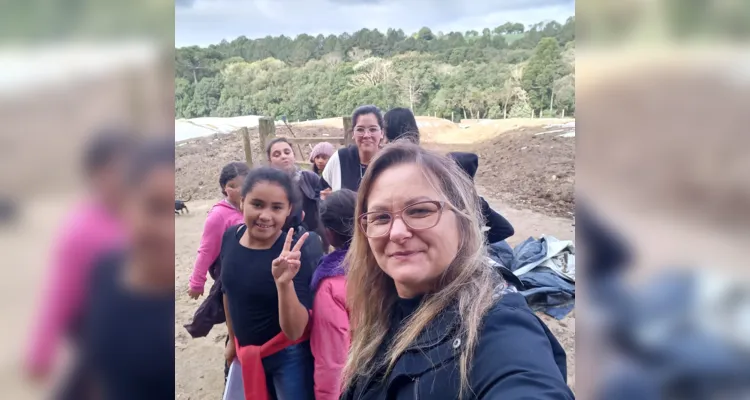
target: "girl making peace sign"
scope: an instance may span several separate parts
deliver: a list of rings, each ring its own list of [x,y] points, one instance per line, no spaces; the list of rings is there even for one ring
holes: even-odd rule
[[[313,307],[310,283],[313,270],[322,254],[319,236],[306,233],[296,240],[293,228],[285,234],[282,230],[296,200],[297,193],[293,188],[291,178],[283,172],[272,168],[264,167],[250,171],[243,185],[241,207],[245,223],[229,229],[224,235],[221,252],[224,304],[229,335],[225,356],[233,371],[239,366],[241,370],[242,384],[237,386],[236,373],[230,372],[225,398],[237,399],[237,392],[244,392],[244,399],[313,399],[313,362],[308,339],[309,310]]]

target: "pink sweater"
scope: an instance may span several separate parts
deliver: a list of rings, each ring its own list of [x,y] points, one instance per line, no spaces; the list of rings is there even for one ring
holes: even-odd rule
[[[62,225],[62,231],[53,250],[52,262],[38,320],[35,327],[26,356],[27,368],[37,373],[47,373],[54,362],[60,340],[65,334],[73,320],[81,311],[87,290],[86,286],[89,274],[97,259],[107,252],[120,246],[123,242],[124,233],[120,221],[102,206],[94,201],[90,200],[76,206]]]
[[[222,237],[228,228],[243,222],[243,216],[241,212],[233,206],[227,200],[222,200],[211,208],[205,222],[203,232],[198,250],[198,255],[189,282],[190,288],[194,290],[203,290],[207,279],[207,274],[210,267],[216,260],[220,253]]]
[[[315,365],[314,370],[314,388],[316,400],[338,400],[341,394],[341,373],[345,364],[350,343],[349,317],[345,303],[346,291],[346,279],[343,275],[325,278],[321,281],[314,298],[312,314],[312,326],[310,338],[310,343]]]

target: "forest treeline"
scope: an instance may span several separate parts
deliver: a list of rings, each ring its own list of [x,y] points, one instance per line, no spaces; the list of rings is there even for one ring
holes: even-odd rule
[[[442,33],[425,27],[410,35],[399,29],[388,29],[385,33],[375,30],[363,29],[351,34],[313,36],[302,34],[293,39],[285,36],[250,39],[243,37],[206,47],[191,46],[176,49],[175,94],[175,110],[177,119],[211,116],[228,117],[245,115],[284,116],[291,120],[307,120],[348,115],[359,104],[374,104],[386,109],[398,106],[410,107],[418,115],[434,115],[445,118],[497,118],[575,115],[575,16],[564,22],[543,22],[527,27],[519,23],[510,23],[477,31]]]

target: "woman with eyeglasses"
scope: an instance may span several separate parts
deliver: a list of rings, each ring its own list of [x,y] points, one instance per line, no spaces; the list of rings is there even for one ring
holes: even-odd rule
[[[340,149],[331,156],[323,171],[322,176],[328,187],[321,192],[322,199],[331,191],[335,191],[345,188],[356,192],[370,162],[379,150],[383,137],[383,117],[380,109],[373,105],[366,105],[358,108],[353,112],[352,119],[354,145]]]
[[[522,296],[514,291],[486,261],[478,195],[472,183],[454,161],[407,142],[398,142],[385,147],[369,165],[358,194],[356,210],[357,219],[353,240],[345,262],[349,267],[347,275],[347,305],[350,311],[352,344],[342,376],[344,399],[361,400],[390,398],[407,399],[573,399],[574,395],[566,384],[566,358],[564,350],[543,322],[530,310]]]

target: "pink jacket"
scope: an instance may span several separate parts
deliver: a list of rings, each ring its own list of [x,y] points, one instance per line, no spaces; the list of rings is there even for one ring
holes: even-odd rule
[[[350,343],[349,316],[345,303],[346,291],[346,276],[333,276],[321,280],[314,298],[312,314],[312,326],[310,338],[310,343],[315,365],[314,374],[314,388],[316,400],[338,400],[341,394],[341,373],[345,364]]]
[[[97,260],[107,252],[118,248],[123,244],[124,232],[120,220],[95,201],[89,200],[78,205],[70,214],[62,226],[62,231],[57,241],[52,257],[52,264],[35,329],[32,333],[29,347],[26,354],[26,364],[29,369],[37,373],[47,373],[54,363],[60,341],[75,318],[79,316],[85,301],[86,287],[89,275]]]
[[[226,200],[222,200],[211,208],[205,222],[202,236],[198,250],[198,255],[189,282],[190,288],[194,290],[203,290],[207,279],[207,274],[210,267],[216,260],[219,255],[221,247],[221,243],[223,235],[229,227],[242,223],[243,219],[243,214]]]

